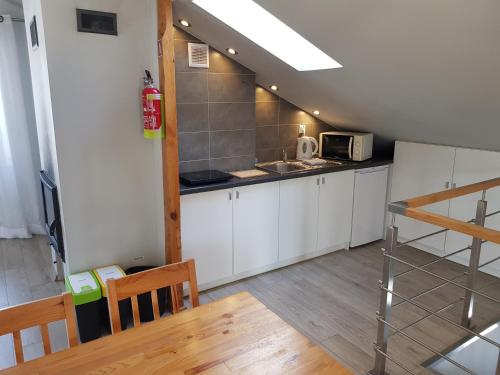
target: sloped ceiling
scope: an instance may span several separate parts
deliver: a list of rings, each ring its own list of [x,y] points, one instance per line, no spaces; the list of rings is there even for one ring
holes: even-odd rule
[[[223,51],[230,45],[239,51],[235,59],[257,73],[257,82],[266,87],[273,82],[279,85],[281,96],[308,111],[321,110],[320,119],[339,127],[374,132],[382,144],[398,139],[487,149],[500,150],[500,1],[496,0],[308,0],[255,0],[259,4],[342,64],[342,69],[306,72],[298,72],[198,7],[189,0],[175,0],[174,5],[174,20],[185,18],[192,23],[189,33]]]

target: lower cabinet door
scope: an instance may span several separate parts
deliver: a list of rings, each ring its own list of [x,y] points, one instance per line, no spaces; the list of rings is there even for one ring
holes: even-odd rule
[[[320,179],[319,175],[280,181],[279,249],[279,261],[286,260],[304,255],[315,251],[317,247],[318,205],[319,183]]]
[[[327,250],[339,245],[348,243],[350,240],[353,203],[354,175],[354,171],[351,170],[321,175],[321,180],[319,200],[318,242],[318,250]]]
[[[248,186],[234,188],[233,222],[234,264],[234,270],[235,274],[258,269],[278,262],[278,236],[279,214],[279,182],[273,182]]]
[[[232,229],[232,189],[198,193],[181,196],[181,234],[183,259],[195,258],[197,281],[201,285],[231,276],[233,272]]]

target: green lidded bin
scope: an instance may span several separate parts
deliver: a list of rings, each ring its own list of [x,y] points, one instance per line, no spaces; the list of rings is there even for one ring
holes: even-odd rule
[[[80,339],[82,343],[84,343],[101,337],[101,318],[100,301],[102,297],[100,285],[92,272],[83,272],[77,274],[66,276],[65,281],[66,290],[72,294],[73,300],[75,307]]]

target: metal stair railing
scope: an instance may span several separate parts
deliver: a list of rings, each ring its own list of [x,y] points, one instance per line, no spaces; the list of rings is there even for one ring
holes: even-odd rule
[[[471,327],[477,295],[499,305],[500,300],[476,289],[475,285],[479,269],[499,260],[500,256],[494,258],[481,264],[479,263],[482,245],[488,241],[500,245],[500,231],[484,227],[486,218],[499,214],[500,211],[487,213],[487,206],[486,195],[487,190],[500,186],[500,178],[490,180],[465,186],[389,204],[388,210],[393,216],[391,225],[387,228],[386,239],[386,244],[382,251],[384,259],[383,263],[382,278],[379,282],[380,293],[379,308],[377,315],[378,324],[376,342],[374,343],[375,357],[374,369],[369,372],[370,375],[386,375],[386,359],[408,373],[417,374],[409,366],[388,355],[388,342],[390,337],[397,334],[419,345],[435,355],[449,362],[468,374],[475,374],[475,372],[442,353],[436,348],[412,336],[404,331],[425,319],[431,317],[435,317],[446,323],[459,328],[472,337],[482,340],[500,349],[500,344],[480,333],[475,332]],[[421,265],[417,265],[400,258],[394,254],[394,250],[416,241],[449,231],[450,230],[472,236],[471,245]],[[475,217],[468,221],[462,221],[426,211],[420,207],[482,191],[482,197],[477,204]],[[419,271],[443,281],[438,285],[410,297],[394,292],[394,283],[396,279],[415,271]],[[397,243],[398,229],[395,225],[395,215],[400,215],[445,228],[435,232],[410,240],[401,243]],[[435,311],[415,301],[419,297],[437,290],[446,285],[452,285],[464,290],[464,297],[445,306]],[[447,278],[430,271],[426,267],[440,262],[467,250],[471,251],[467,272],[452,278]],[[402,328],[398,328],[391,323],[392,308],[403,304],[410,304],[425,312],[424,316]],[[460,324],[440,314],[462,300],[464,301]],[[394,274],[394,262],[409,266],[409,270]],[[462,285],[456,280],[466,275],[466,284]],[[500,374],[500,354],[496,374]],[[393,297],[397,297],[401,300],[397,303],[392,303]]]

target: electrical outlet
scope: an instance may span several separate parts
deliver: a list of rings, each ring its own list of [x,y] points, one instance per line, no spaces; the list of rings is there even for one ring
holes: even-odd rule
[[[304,124],[300,124],[299,127],[299,135],[305,135],[306,129],[306,125]]]

